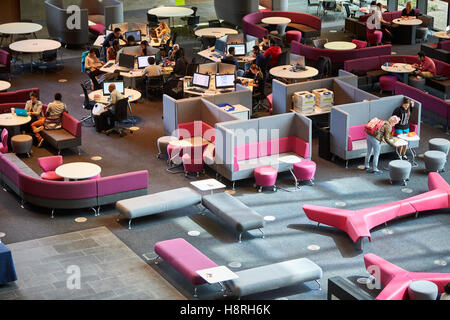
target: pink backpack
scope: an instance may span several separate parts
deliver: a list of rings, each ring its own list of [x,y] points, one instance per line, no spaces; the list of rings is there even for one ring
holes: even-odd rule
[[[383,120],[376,117],[369,121],[365,127],[366,132],[371,135],[374,136],[376,136],[384,124],[384,120]]]

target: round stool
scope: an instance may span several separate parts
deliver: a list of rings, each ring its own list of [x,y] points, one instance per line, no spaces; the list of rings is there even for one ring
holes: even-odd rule
[[[394,76],[386,75],[385,76],[381,76],[379,79],[380,89],[382,91],[389,91],[393,92],[395,89],[395,85],[398,79]]]
[[[296,40],[294,41],[300,42],[302,37],[302,33],[300,31],[294,30],[290,30],[286,32],[286,41],[289,45],[292,41]]]
[[[424,90],[425,86],[425,79],[423,78],[419,78],[415,76],[410,76],[409,79],[408,84],[411,86],[420,90]]]
[[[293,167],[293,171],[296,178],[301,181],[304,181],[309,180],[313,185],[313,181],[316,170],[316,164],[314,161],[308,160],[304,160],[302,161],[294,164]],[[296,182],[296,188],[297,186],[297,180]]]
[[[11,142],[12,148],[14,153],[19,154],[25,154],[25,153],[30,157],[31,150],[33,141],[32,137],[29,135],[19,134],[21,135],[16,135],[11,138]]]
[[[438,293],[438,286],[434,283],[430,281],[420,280],[419,281],[415,281],[411,282],[408,288],[408,293],[410,301],[411,300],[436,300]]]
[[[440,151],[432,150],[433,151],[428,151],[424,153],[424,159],[426,170],[426,171],[431,172],[436,172],[443,171],[446,161],[446,155],[444,152]]]
[[[450,141],[446,139],[442,138],[433,138],[428,141],[429,149],[430,150],[435,150],[444,152],[447,156],[449,151],[450,145]]]
[[[173,136],[164,136],[157,139],[158,154],[157,157],[158,159],[163,155],[167,156],[167,146],[169,145],[170,141],[174,141],[179,139]]]
[[[1,232],[0,233],[0,243],[2,243],[2,238],[3,238],[7,235],[5,233]]]
[[[389,163],[390,183],[392,184],[393,181],[402,181],[404,186],[408,185],[407,184],[406,181],[409,180],[412,165],[408,161],[402,160],[394,160],[390,162]]]
[[[259,186],[258,192],[261,192],[263,187],[268,187],[273,186],[273,191],[276,191],[276,185],[275,187],[277,176],[277,170],[274,168],[270,166],[262,166],[264,167],[259,167],[254,170],[255,184],[258,188]]]

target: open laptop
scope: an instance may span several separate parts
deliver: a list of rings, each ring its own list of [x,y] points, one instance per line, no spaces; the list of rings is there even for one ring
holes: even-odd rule
[[[125,93],[124,82],[122,81],[116,81],[112,82],[104,82],[103,85],[103,95],[105,96],[109,96],[110,94],[109,89],[109,85],[111,84],[115,84],[116,88],[116,89],[119,93],[123,94]]]
[[[222,57],[220,56],[226,54],[225,50],[226,48],[226,42],[220,39],[216,39],[214,50],[218,53],[218,55],[214,55],[219,58]]]
[[[226,89],[234,88],[235,82],[235,75],[233,74],[217,74],[215,78],[215,86],[217,90],[221,90],[221,92],[230,92],[233,90],[228,90]]]
[[[256,39],[252,39],[252,40],[246,42],[246,50],[247,54],[252,54],[253,50],[253,48],[256,44],[257,46],[257,41]]]
[[[294,54],[291,53],[289,57],[290,65],[291,65],[297,70],[305,70],[305,57],[300,55]]]
[[[143,69],[149,66],[148,59],[148,58],[153,57],[156,61],[156,56],[154,55],[150,56],[141,56],[137,57],[138,67],[138,69]]]
[[[134,55],[130,55],[123,53],[121,53],[119,57],[119,67],[123,67],[129,69],[134,69],[135,60],[135,56]]]
[[[203,92],[206,90],[204,89],[209,89],[210,83],[210,75],[206,74],[196,73],[194,73],[192,82],[193,88],[192,86],[189,90],[196,92]]]

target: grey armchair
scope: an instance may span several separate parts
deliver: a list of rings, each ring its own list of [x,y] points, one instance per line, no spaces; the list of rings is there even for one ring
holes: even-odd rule
[[[108,27],[112,24],[121,23],[124,21],[123,10],[123,3],[118,0],[82,0],[81,8],[88,10],[89,19],[95,23],[104,25],[104,26]]]

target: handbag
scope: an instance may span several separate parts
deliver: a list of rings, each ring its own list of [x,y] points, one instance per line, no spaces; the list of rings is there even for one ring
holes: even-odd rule
[[[45,118],[44,122],[44,126],[45,130],[52,130],[61,129],[62,127],[61,122],[61,118],[57,117],[59,118]]]

